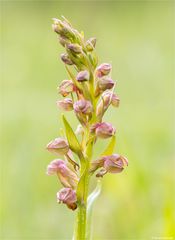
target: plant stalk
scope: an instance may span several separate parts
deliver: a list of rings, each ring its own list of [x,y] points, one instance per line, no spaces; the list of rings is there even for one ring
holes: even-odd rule
[[[75,235],[73,239],[76,240],[88,240],[86,235],[87,227],[87,201],[89,185],[89,180],[88,171],[87,173],[84,180],[84,197],[82,203],[79,204],[77,211],[75,231]]]
[[[78,206],[77,212],[77,216],[75,229],[74,236],[73,240],[88,240],[90,235],[88,233],[87,235],[88,228],[88,224],[87,219],[88,221],[87,214],[87,202],[89,186],[89,182],[90,178],[89,173],[90,164],[93,150],[94,140],[88,145],[88,143],[92,136],[90,132],[90,126],[91,125],[96,122],[96,103],[97,103],[94,97],[94,87],[93,82],[94,84],[94,78],[92,73],[89,83],[89,88],[91,93],[92,101],[93,108],[94,110],[92,114],[92,118],[87,127],[86,125],[86,133],[83,139],[86,140],[82,142],[85,142],[84,148],[86,148],[85,152],[86,158],[86,164],[85,175],[83,181],[83,188],[82,190],[83,194],[83,198],[81,202]],[[88,61],[89,72],[90,71],[91,73],[91,68]],[[84,171],[84,167],[83,170],[81,171]]]

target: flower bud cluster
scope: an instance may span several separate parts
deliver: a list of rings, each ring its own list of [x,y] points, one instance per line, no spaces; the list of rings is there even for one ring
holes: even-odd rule
[[[86,54],[90,51],[92,59],[94,59],[93,63],[93,67],[96,67],[96,57],[95,53],[91,53],[94,51],[96,43],[96,38],[93,37],[86,41],[86,42],[82,43],[82,41],[84,37],[82,33],[80,33],[75,29],[72,26],[68,20],[64,18],[61,20],[54,18],[53,21],[54,21],[52,26],[54,31],[58,34],[58,38],[61,45],[65,48],[66,52],[67,53],[61,54],[61,59],[65,64],[70,65],[76,65],[76,66],[79,70],[83,70],[89,67],[88,58]]]
[[[58,34],[59,42],[65,49],[65,53],[61,54],[61,59],[64,63],[69,77],[70,79],[63,80],[58,87],[58,93],[64,98],[56,102],[58,108],[64,111],[73,111],[79,122],[74,138],[78,135],[81,140],[68,138],[70,127],[66,132],[67,139],[57,138],[49,143],[47,146],[48,151],[62,158],[53,160],[47,167],[47,175],[56,175],[64,188],[57,193],[57,202],[66,204],[70,209],[75,210],[77,207],[80,199],[77,199],[78,194],[77,193],[78,185],[81,179],[81,174],[82,164],[84,167],[84,162],[89,161],[89,168],[87,172],[90,175],[100,169],[100,171],[95,175],[98,177],[102,177],[107,173],[117,173],[122,172],[124,168],[128,165],[127,159],[118,154],[114,154],[107,156],[103,156],[91,162],[89,151],[88,144],[92,142],[92,147],[100,137],[102,139],[107,139],[115,136],[116,130],[111,123],[103,121],[103,116],[110,105],[118,107],[120,102],[119,98],[114,92],[115,82],[110,76],[112,68],[111,64],[107,63],[103,63],[98,66],[98,60],[95,52],[96,38],[92,38],[85,40],[83,34],[74,29],[65,17],[63,20],[54,19],[53,30]],[[73,153],[77,155],[79,159],[78,163],[74,161]],[[71,145],[71,141],[76,142],[75,147]],[[73,134],[71,134],[71,138],[73,138]]]

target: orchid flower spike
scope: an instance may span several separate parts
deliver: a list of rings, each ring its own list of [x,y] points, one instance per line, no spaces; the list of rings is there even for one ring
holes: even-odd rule
[[[91,176],[102,177],[106,174],[112,174],[121,173],[128,165],[128,159],[118,154],[114,153],[116,129],[111,123],[105,121],[103,118],[106,112],[111,106],[118,107],[120,101],[119,97],[114,93],[115,89],[116,83],[111,76],[112,65],[108,63],[103,63],[99,65],[96,50],[96,37],[86,39],[83,32],[76,30],[64,16],[62,20],[54,18],[52,28],[57,35],[58,41],[62,46],[64,50],[60,57],[61,61],[64,65],[68,76],[66,80],[61,81],[57,89],[59,94],[62,98],[56,102],[58,108],[67,113],[68,111],[78,119],[78,127],[74,126],[76,130],[73,129],[69,120],[63,115],[64,130],[61,132],[64,137],[59,137],[51,141],[47,146],[48,151],[57,156],[61,157],[61,159],[56,159],[50,162],[47,167],[47,175],[55,175],[61,183],[63,187],[57,194],[57,202],[65,204],[70,209],[77,210],[77,220],[76,222],[74,240],[87,239],[87,209],[89,190]],[[100,139],[108,142],[98,158],[94,161],[93,156],[95,144]]]

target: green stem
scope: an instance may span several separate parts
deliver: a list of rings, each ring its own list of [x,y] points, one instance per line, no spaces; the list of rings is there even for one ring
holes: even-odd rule
[[[88,171],[87,173],[84,180],[84,193],[83,202],[80,203],[77,210],[77,217],[76,215],[77,221],[76,219],[75,233],[74,240],[87,240],[86,236],[87,224],[87,201],[89,185],[89,180]]]
[[[94,142],[93,136],[91,134],[90,129],[90,125],[92,125],[96,120],[96,102],[94,96],[94,78],[93,71],[91,67],[91,65],[86,55],[86,54],[83,53],[84,56],[86,61],[87,61],[87,65],[89,69],[90,75],[91,75],[89,83],[89,88],[85,88],[86,84],[84,86],[84,95],[87,96],[87,99],[90,99],[92,103],[93,107],[93,112],[91,121],[88,124],[85,129],[85,133],[82,142],[83,144],[84,154],[83,158],[85,161],[81,167],[81,171],[80,174],[81,178],[79,184],[81,184],[82,183],[81,188],[82,197],[79,202],[77,212],[77,217],[74,236],[73,240],[88,240],[87,227],[87,202],[89,186],[90,175],[89,174],[90,165],[92,154]],[[82,39],[82,44],[84,48],[84,43]],[[83,157],[79,156],[81,160],[81,158]]]
[[[76,239],[78,240],[79,239],[85,239],[86,229],[86,211],[87,209],[85,205],[80,205],[78,209],[77,219],[78,227],[77,232],[78,234]]]

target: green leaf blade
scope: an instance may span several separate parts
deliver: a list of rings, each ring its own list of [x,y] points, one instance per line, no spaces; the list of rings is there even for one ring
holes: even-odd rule
[[[100,155],[103,156],[105,156],[113,154],[113,152],[115,147],[116,141],[116,137],[114,136],[116,135],[112,136],[111,140],[104,152]]]
[[[63,116],[63,121],[65,128],[67,140],[69,144],[71,150],[76,153],[79,154],[80,154],[81,150],[81,147],[75,134],[70,125],[66,119],[64,115]]]

